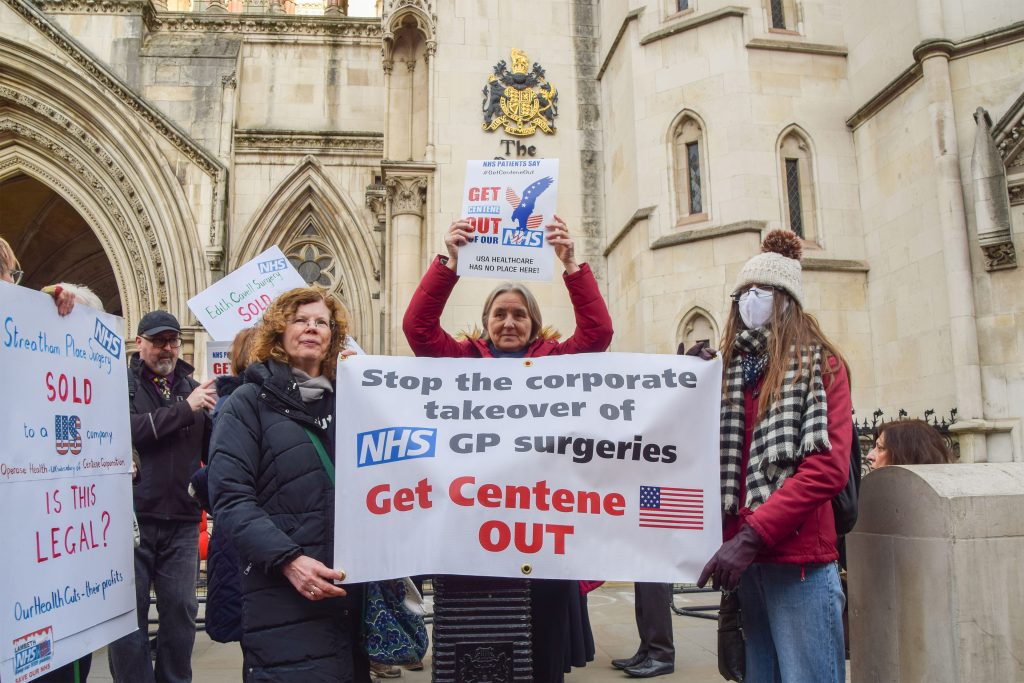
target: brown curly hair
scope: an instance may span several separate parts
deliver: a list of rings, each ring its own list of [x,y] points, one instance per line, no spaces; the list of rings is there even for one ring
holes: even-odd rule
[[[330,311],[332,322],[331,339],[326,356],[321,363],[321,373],[330,380],[334,380],[335,376],[337,358],[347,339],[348,326],[347,313],[339,300],[321,287],[313,286],[304,288],[295,288],[278,296],[269,307],[253,335],[249,357],[250,364],[271,359],[290,365],[291,360],[283,348],[283,332],[301,306],[322,301]]]

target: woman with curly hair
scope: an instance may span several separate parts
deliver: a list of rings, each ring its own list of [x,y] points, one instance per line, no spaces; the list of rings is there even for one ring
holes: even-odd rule
[[[363,589],[358,585],[336,586],[345,573],[332,567],[334,527],[334,382],[337,358],[346,340],[347,318],[339,301],[325,291],[316,287],[294,289],[279,296],[267,311],[252,340],[248,366],[242,375],[244,382],[219,409],[210,448],[210,494],[217,526],[232,534],[242,563],[242,643],[245,681],[366,683],[369,679],[369,663],[359,643]]]
[[[790,231],[769,232],[759,254],[743,265],[732,295],[733,302],[724,335],[724,370],[720,444],[724,543],[706,565],[697,583],[703,586],[711,578],[716,589],[737,590],[745,641],[747,683],[842,683],[845,679],[842,616],[844,601],[837,564],[837,538],[831,501],[847,482],[853,433],[850,389],[846,365],[838,350],[803,307],[800,239]]]

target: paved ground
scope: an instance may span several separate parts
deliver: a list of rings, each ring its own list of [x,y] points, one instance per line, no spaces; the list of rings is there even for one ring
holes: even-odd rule
[[[597,648],[595,661],[583,669],[577,669],[565,679],[567,683],[600,683],[633,680],[610,666],[610,659],[631,656],[638,644],[634,617],[632,584],[613,584],[604,586],[590,594],[589,610]],[[716,624],[713,620],[673,615],[676,650],[676,670],[674,674],[656,679],[663,682],[720,683],[722,679],[717,670],[716,639]],[[198,633],[193,659],[194,683],[238,683],[241,679],[241,654],[237,644],[225,645],[213,642],[203,633]],[[110,681],[105,649],[95,656],[90,681]],[[714,594],[676,595],[676,605],[680,607],[707,604],[717,598]],[[407,683],[429,683],[429,654],[424,672],[405,672],[400,681]]]

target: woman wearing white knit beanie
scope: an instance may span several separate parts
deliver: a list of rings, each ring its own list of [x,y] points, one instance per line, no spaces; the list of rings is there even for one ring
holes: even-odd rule
[[[723,340],[724,377],[721,434],[723,529],[724,543],[706,565],[698,582],[738,594],[745,645],[746,683],[841,683],[845,680],[844,647],[841,617],[844,603],[837,567],[836,534],[831,501],[847,482],[852,441],[852,408],[846,364],[835,346],[824,336],[816,320],[804,311],[800,239],[791,232],[778,230],[767,234],[760,254],[750,259],[740,271]]]

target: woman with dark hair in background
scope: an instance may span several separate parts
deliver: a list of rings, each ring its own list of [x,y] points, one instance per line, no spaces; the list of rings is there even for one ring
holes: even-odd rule
[[[878,428],[874,446],[866,457],[872,470],[892,465],[945,464],[954,462],[954,456],[945,439],[933,426],[922,420],[903,420],[883,424]]]

